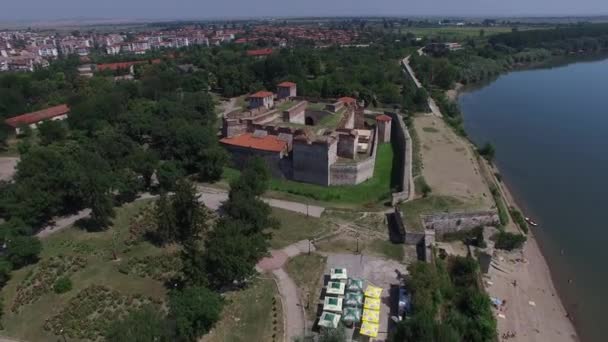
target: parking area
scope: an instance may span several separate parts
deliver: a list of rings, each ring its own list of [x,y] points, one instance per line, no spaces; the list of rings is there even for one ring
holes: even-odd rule
[[[332,268],[345,268],[348,273],[348,277],[364,279],[365,286],[372,285],[382,288],[380,315],[380,326],[378,336],[374,341],[382,341],[386,340],[388,330],[392,323],[391,315],[396,315],[397,309],[398,287],[400,283],[400,277],[407,274],[406,265],[400,263],[396,261],[369,256],[352,254],[342,254],[326,253],[327,259],[324,275],[321,281],[326,285],[329,280],[329,275]],[[349,336],[353,336],[353,340],[359,340],[367,341],[367,337],[358,339],[354,329],[348,329]],[[323,310],[321,305],[319,313]]]

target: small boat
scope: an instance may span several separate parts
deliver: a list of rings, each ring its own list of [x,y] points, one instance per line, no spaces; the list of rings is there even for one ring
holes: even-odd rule
[[[534,227],[536,227],[539,225],[531,219],[532,218],[526,217],[525,216],[525,221],[530,225]]]

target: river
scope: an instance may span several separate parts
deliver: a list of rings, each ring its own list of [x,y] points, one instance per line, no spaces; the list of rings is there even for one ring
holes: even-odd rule
[[[606,313],[608,305],[608,59],[574,63],[555,67],[514,72],[504,75],[487,85],[467,90],[460,95],[458,100],[463,113],[466,131],[477,145],[490,141],[496,148],[496,163],[505,182],[526,214],[541,224],[533,231],[550,266],[554,280],[567,311],[572,315],[580,338],[584,341],[608,341],[608,327]]]

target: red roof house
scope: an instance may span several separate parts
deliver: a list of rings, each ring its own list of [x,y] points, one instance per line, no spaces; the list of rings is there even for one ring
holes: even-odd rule
[[[5,122],[8,126],[10,126],[14,128],[17,134],[19,134],[19,127],[27,125],[34,125],[42,121],[52,119],[65,119],[70,109],[66,104],[59,105],[34,112],[24,114],[6,119]]]
[[[273,49],[269,48],[267,48],[263,49],[249,50],[247,52],[247,56],[256,57],[260,57],[267,56],[273,53]]]
[[[351,97],[342,97],[338,99],[338,101],[344,103],[346,105],[350,105],[356,103],[356,99],[355,99]]]
[[[238,136],[228,138],[224,138],[220,140],[221,143],[226,145],[238,147],[247,148],[263,151],[280,153],[286,150],[288,145],[286,141],[280,139],[276,136],[271,135],[267,135],[262,137],[257,137],[250,133],[246,133]]]
[[[110,70],[115,71],[121,69],[127,69],[134,65],[146,63],[154,64],[158,64],[162,61],[159,59],[154,59],[149,61],[145,60],[140,61],[136,61],[120,62],[114,63],[98,64],[97,66],[97,70],[99,71]]]
[[[296,85],[296,83],[291,82],[287,81],[285,82],[283,82],[277,85],[279,87],[283,87],[288,88],[295,87]]]
[[[271,92],[267,91],[259,91],[249,96],[251,98],[265,98],[274,96],[275,95]]]

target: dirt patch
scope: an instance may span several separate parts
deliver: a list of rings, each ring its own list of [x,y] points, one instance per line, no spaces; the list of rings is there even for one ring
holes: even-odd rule
[[[13,176],[14,175],[16,166],[20,158],[16,157],[1,157],[0,160],[0,180],[10,180]]]
[[[449,196],[459,199],[469,204],[473,204],[480,209],[490,209],[493,204],[490,192],[480,173],[478,165],[470,145],[457,135],[446,125],[442,119],[432,116],[420,116],[415,118],[414,125],[422,147],[423,175],[432,189],[432,193],[436,195]]]

